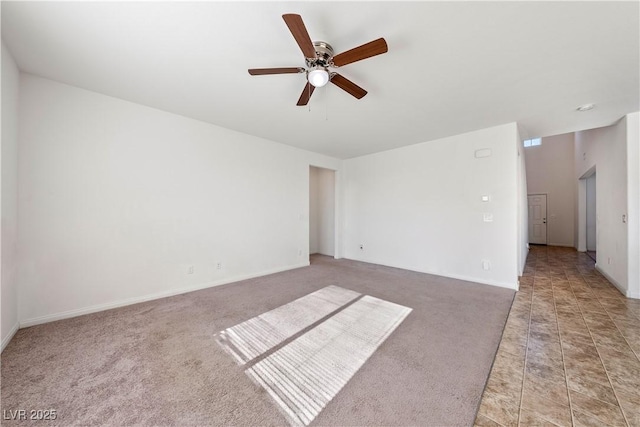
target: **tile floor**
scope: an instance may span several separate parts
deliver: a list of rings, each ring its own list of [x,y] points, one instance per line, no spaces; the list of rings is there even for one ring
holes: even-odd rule
[[[531,248],[519,291],[516,295],[481,403],[475,426],[640,426],[640,300],[627,299],[594,268],[594,263],[587,255],[568,248],[539,246]]]

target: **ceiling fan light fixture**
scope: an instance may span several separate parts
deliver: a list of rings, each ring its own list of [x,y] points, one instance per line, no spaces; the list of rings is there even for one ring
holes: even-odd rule
[[[329,81],[329,74],[327,70],[322,67],[316,67],[308,72],[307,78],[309,83],[315,87],[322,87],[326,85]]]
[[[284,14],[282,17],[304,56],[306,67],[291,67],[269,68],[248,69],[249,74],[253,76],[259,75],[305,73],[307,81],[296,105],[301,106],[307,105],[312,94],[316,87],[323,87],[330,82],[357,99],[362,99],[368,92],[340,74],[328,69],[339,67],[379,55],[388,52],[388,47],[384,38],[380,38],[335,55],[333,47],[325,41],[312,41],[300,15],[294,14]]]

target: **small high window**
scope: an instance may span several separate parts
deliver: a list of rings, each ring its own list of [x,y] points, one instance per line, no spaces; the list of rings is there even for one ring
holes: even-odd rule
[[[541,145],[541,139],[539,136],[538,138],[534,138],[526,140],[524,140],[524,147],[528,147],[539,146]]]

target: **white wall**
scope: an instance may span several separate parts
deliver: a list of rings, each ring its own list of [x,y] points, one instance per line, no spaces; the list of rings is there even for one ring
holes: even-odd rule
[[[524,149],[526,162],[527,184],[527,190],[529,194],[547,194],[547,241],[549,245],[574,247],[575,243],[574,232],[575,179],[574,166],[574,133],[542,138],[541,146],[528,147]]]
[[[1,96],[2,100],[2,110],[1,183],[1,296],[1,324],[2,350],[8,343],[18,327],[17,250],[18,221],[17,202],[18,148],[18,106],[19,72],[15,62],[2,41],[1,51],[2,69]]]
[[[597,239],[597,227],[596,202],[597,198],[596,187],[596,175],[595,173],[585,180],[586,190],[586,249],[589,251],[596,251],[597,247],[596,245]]]
[[[518,156],[517,174],[518,178],[517,186],[518,188],[518,243],[518,275],[523,275],[529,248],[528,243],[528,203],[527,180],[527,173],[524,148],[520,138],[520,133],[518,129],[516,145]]]
[[[339,169],[341,161],[154,109],[28,75],[21,74],[19,173],[21,322],[23,326],[154,297],[158,297],[308,264],[309,164]],[[222,262],[222,269],[216,269],[216,262]],[[195,273],[186,274],[192,264]]]
[[[627,294],[628,260],[627,256],[628,232],[627,224],[623,222],[622,217],[627,215],[627,119],[623,118],[612,126],[577,132],[575,136],[575,185],[578,185],[578,179],[583,178],[595,167],[597,174],[596,184],[597,258],[597,268],[624,293]],[[585,209],[586,203],[581,198],[586,195],[586,187],[579,192],[578,209]],[[578,241],[578,248],[584,247],[584,242]]]
[[[324,168],[310,167],[310,210],[309,214],[310,234],[310,253],[317,253],[325,255],[334,256],[335,252],[335,185],[335,172]]]
[[[628,268],[628,285],[627,296],[633,298],[640,298],[640,134],[640,112],[636,112],[631,114],[627,115],[627,152],[628,200],[628,255],[629,259]]]
[[[375,263],[512,288],[517,288],[518,262],[518,225],[517,126],[513,123],[344,161],[346,207],[344,237],[345,257]],[[480,149],[492,149],[492,156],[484,158],[475,158],[474,153]],[[491,270],[485,271],[482,267],[482,259],[491,261]],[[483,222],[484,213],[493,213],[493,222]],[[481,202],[481,195],[489,195],[492,201],[485,203]]]

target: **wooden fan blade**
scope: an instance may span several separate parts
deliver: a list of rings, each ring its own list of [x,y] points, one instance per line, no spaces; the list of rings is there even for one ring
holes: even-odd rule
[[[333,63],[336,66],[341,66],[358,61],[381,54],[385,53],[389,50],[387,44],[384,38],[380,38],[334,56]]]
[[[368,92],[351,81],[339,74],[336,73],[332,75],[330,82],[334,84],[358,99],[360,99],[366,95]]]
[[[285,22],[301,50],[305,58],[316,58],[316,53],[315,48],[312,42],[302,19],[300,15],[294,14],[284,14],[283,18]]]
[[[315,89],[315,87],[308,82],[307,83],[297,103],[297,106],[304,106],[308,104],[309,100]]]
[[[250,75],[262,75],[277,74],[300,73],[305,71],[305,69],[300,67],[288,67],[284,68],[269,68],[253,69],[249,69],[248,71]]]

